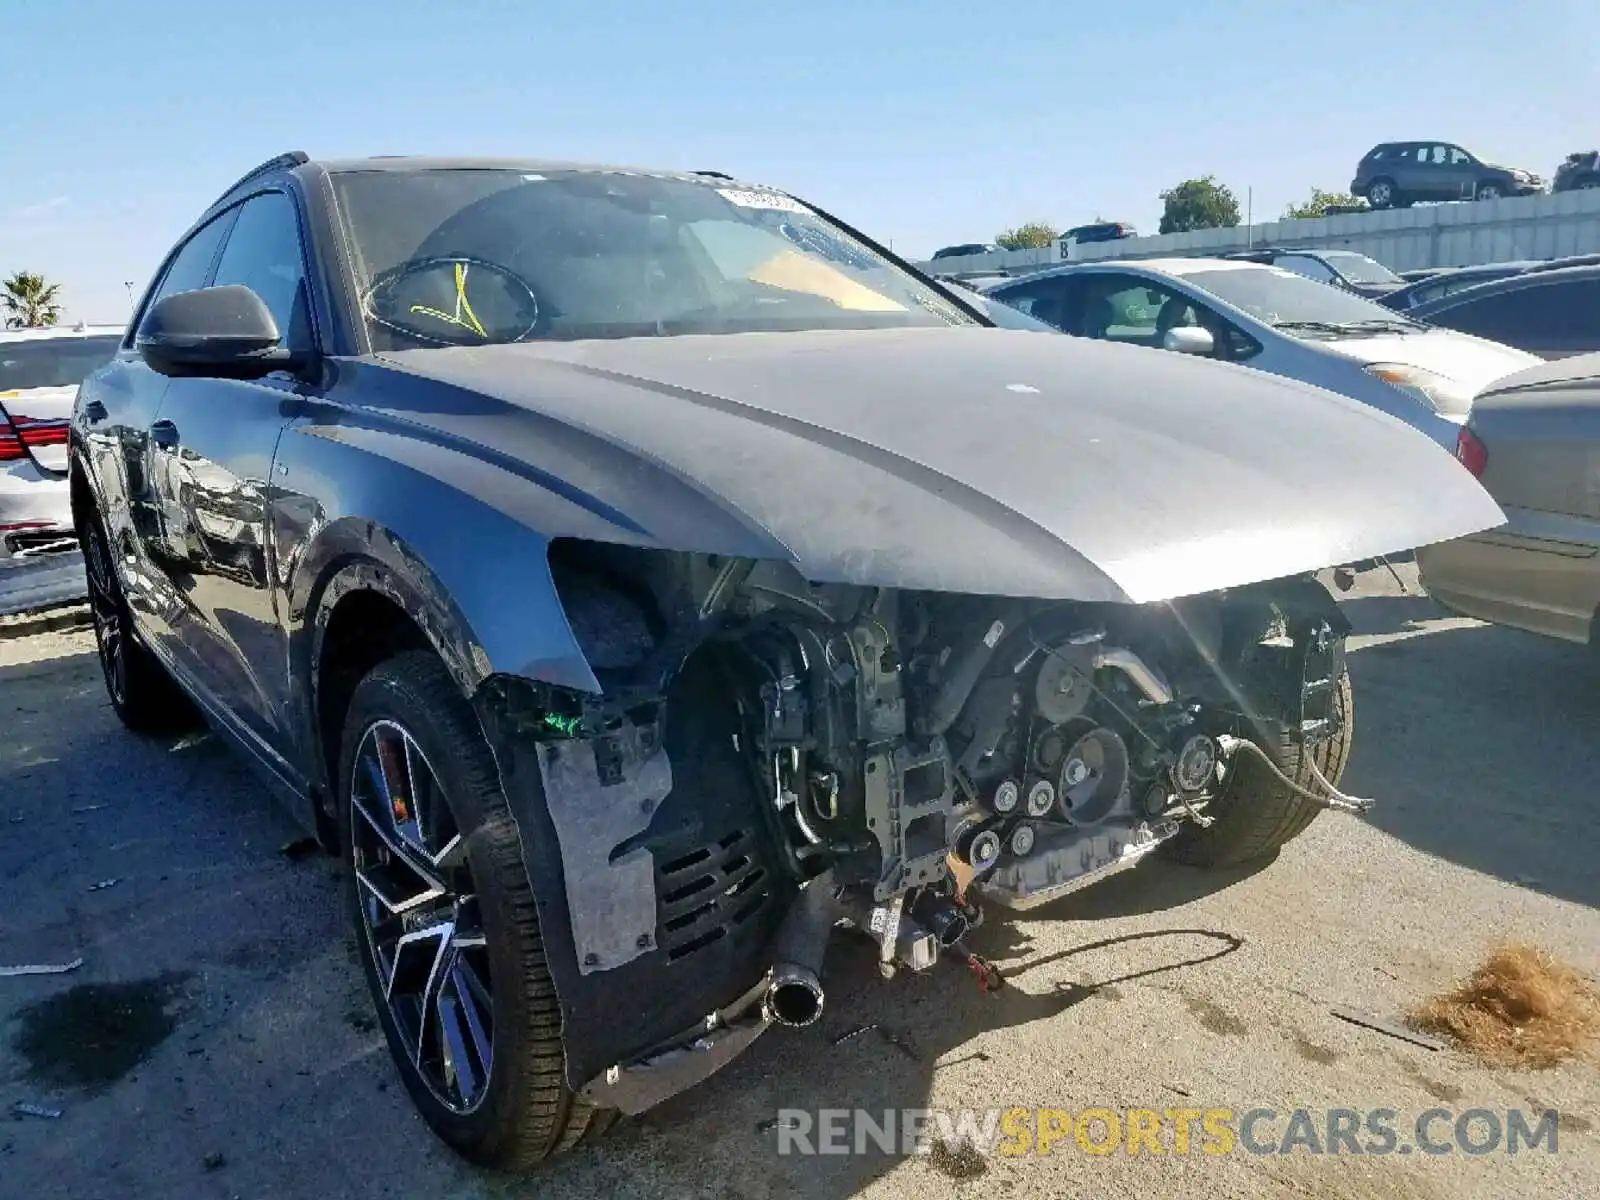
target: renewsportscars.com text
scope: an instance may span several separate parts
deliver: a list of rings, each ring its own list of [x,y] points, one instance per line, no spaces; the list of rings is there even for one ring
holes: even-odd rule
[[[935,1143],[968,1145],[982,1154],[1010,1157],[1067,1153],[1145,1155],[1326,1155],[1424,1155],[1558,1152],[1558,1111],[1431,1108],[1411,1116],[1392,1109],[1218,1108],[1113,1109],[1105,1106],[1074,1109],[1012,1107],[1003,1109],[781,1109],[775,1123],[779,1155],[926,1154]]]

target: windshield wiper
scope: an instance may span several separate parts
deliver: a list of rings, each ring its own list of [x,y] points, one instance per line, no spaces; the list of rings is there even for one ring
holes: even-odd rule
[[[1343,323],[1345,328],[1357,330],[1390,330],[1406,333],[1422,330],[1428,328],[1421,323],[1399,316],[1386,318],[1373,318]]]
[[[1352,332],[1346,324],[1313,320],[1283,320],[1271,322],[1273,328],[1280,329],[1325,333],[1337,336]]]

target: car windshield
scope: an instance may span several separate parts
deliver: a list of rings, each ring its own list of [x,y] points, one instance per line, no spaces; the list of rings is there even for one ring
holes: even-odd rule
[[[1375,260],[1365,255],[1348,251],[1323,251],[1322,256],[1328,265],[1350,282],[1368,284],[1403,283],[1400,277]]]
[[[957,304],[785,194],[713,180],[697,181],[619,171],[553,170],[538,172],[497,168],[342,172],[333,176],[338,203],[355,252],[358,293],[376,349],[523,341],[759,331],[980,324]]]
[[[1421,330],[1424,326],[1372,301],[1342,289],[1311,280],[1279,268],[1261,266],[1221,268],[1185,274],[1182,279],[1266,323],[1297,337],[1321,338],[1370,334],[1376,331]]]
[[[83,337],[77,336],[20,341],[0,341],[0,392],[56,387],[76,387],[90,373],[114,357],[120,341],[119,335]]]

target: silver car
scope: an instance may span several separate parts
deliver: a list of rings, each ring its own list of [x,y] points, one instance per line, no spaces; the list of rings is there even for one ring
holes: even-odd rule
[[[987,295],[1018,307],[1066,333],[1232,361],[1338,392],[1406,421],[1451,451],[1474,396],[1491,382],[1539,362],[1534,355],[1472,336],[1428,326],[1364,298],[1277,267],[1238,260],[1191,258],[1112,261],[1055,268],[987,289]]]
[[[1579,643],[1593,644],[1600,603],[1600,470],[1600,352],[1550,363],[1508,378],[1480,397],[1459,439],[1458,456],[1500,504],[1508,521],[1498,528],[1418,550],[1420,577],[1430,594],[1449,609],[1465,615]]]

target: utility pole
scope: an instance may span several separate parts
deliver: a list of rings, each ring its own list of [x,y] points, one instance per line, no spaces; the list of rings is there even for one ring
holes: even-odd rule
[[[124,281],[124,285],[127,292],[129,308],[131,312],[134,304],[134,298],[133,293],[134,281]]]
[[[1253,187],[1247,187],[1247,248],[1253,248]]]

